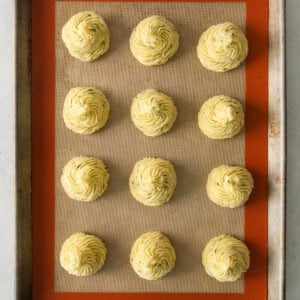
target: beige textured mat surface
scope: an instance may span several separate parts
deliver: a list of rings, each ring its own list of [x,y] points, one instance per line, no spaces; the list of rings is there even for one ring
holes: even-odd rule
[[[55,243],[55,291],[108,292],[243,292],[243,279],[232,283],[220,283],[208,276],[201,265],[201,253],[206,243],[214,236],[223,233],[231,234],[243,238],[244,214],[243,208],[231,210],[219,207],[208,200],[205,190],[206,177],[212,168],[223,163],[244,165],[244,138],[243,133],[231,140],[221,141],[210,140],[201,133],[197,124],[197,113],[202,103],[209,97],[220,94],[227,94],[244,102],[245,86],[245,67],[223,74],[209,72],[202,67],[196,55],[196,46],[201,33],[211,25],[229,20],[244,29],[245,21],[245,6],[241,3],[104,3],[56,2],[56,158]],[[140,20],[154,14],[159,14],[168,18],[174,23],[180,35],[180,50],[165,66],[147,67],[139,64],[130,53],[128,40],[131,31]],[[61,28],[72,15],[83,10],[93,10],[101,14],[109,26],[111,34],[111,44],[109,52],[95,62],[89,63],[80,62],[69,55],[61,40]],[[128,186],[128,179],[135,162],[147,156],[153,156],[168,159],[174,164],[179,181],[172,200],[162,207],[146,207],[132,198]],[[106,126],[97,133],[89,136],[75,134],[65,127],[62,117],[62,109],[65,96],[69,89],[76,86],[93,86],[99,88],[106,94],[111,106],[110,118]],[[99,199],[90,203],[83,203],[69,199],[62,189],[59,180],[62,168],[69,159],[79,155],[93,156],[103,160],[111,173],[108,191]],[[129,263],[129,255],[132,244],[137,237],[143,233],[152,230],[160,230],[170,238],[176,250],[177,260],[174,270],[164,278],[153,282],[140,279],[133,271]],[[172,96],[178,109],[178,117],[174,127],[169,133],[157,138],[146,137],[136,129],[130,119],[130,104],[136,94],[146,88],[155,88]],[[59,265],[59,251],[62,243],[71,233],[81,231],[97,235],[105,241],[108,249],[108,256],[104,268],[95,275],[83,278],[68,275]]]

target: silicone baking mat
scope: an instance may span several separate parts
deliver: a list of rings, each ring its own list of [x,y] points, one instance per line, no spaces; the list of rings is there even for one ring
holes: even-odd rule
[[[229,295],[233,297],[247,297],[255,286],[259,297],[266,294],[266,203],[267,180],[266,176],[267,138],[267,74],[267,11],[263,10],[261,17],[256,20],[250,18],[251,3],[219,1],[193,2],[92,2],[50,1],[41,6],[39,14],[46,13],[47,27],[42,21],[37,30],[33,25],[33,38],[36,33],[40,43],[33,46],[33,60],[39,55],[50,68],[33,70],[33,84],[39,84],[41,92],[48,90],[48,94],[41,98],[38,107],[33,90],[33,209],[39,209],[33,215],[33,285],[40,283],[38,288],[33,288],[35,299],[48,298],[50,294],[54,297],[102,297],[107,296],[132,297],[158,295],[162,297],[199,296],[207,297]],[[211,25],[229,20],[245,30],[249,40],[250,52],[246,65],[225,74],[209,72],[202,67],[196,55],[196,47],[200,34]],[[180,34],[180,50],[165,66],[148,68],[139,64],[130,54],[128,41],[130,32],[141,19],[154,14],[163,15],[172,21]],[[72,15],[83,10],[94,10],[103,16],[109,26],[111,34],[110,51],[94,63],[83,63],[71,57],[61,41],[61,28]],[[178,184],[172,201],[162,207],[146,207],[134,200],[129,192],[128,179],[134,163],[148,155],[168,159],[174,164],[178,179]],[[73,86],[94,86],[101,89],[107,96],[111,106],[110,118],[105,128],[90,136],[77,135],[66,128],[62,119],[62,108],[65,95]],[[221,233],[232,234],[245,240],[251,251],[251,268],[244,278],[232,283],[220,283],[208,276],[201,265],[201,253],[208,240]],[[111,174],[109,189],[99,200],[89,203],[83,203],[70,200],[61,189],[59,179],[63,165],[71,158],[78,155],[90,155],[104,160]],[[152,230],[160,230],[170,238],[176,250],[177,257],[176,266],[170,274],[158,281],[144,281],[133,272],[129,263],[130,246],[140,234]],[[237,137],[224,141],[210,140],[201,133],[197,125],[197,113],[204,100],[217,94],[226,94],[236,98],[246,105],[246,129]],[[244,165],[254,174],[255,188],[246,208],[230,209],[220,208],[207,199],[205,188],[206,177],[212,168],[222,163]],[[178,118],[174,127],[169,133],[157,138],[146,137],[135,128],[130,119],[130,104],[136,94],[146,88],[155,88],[172,96],[178,109]],[[69,275],[60,267],[58,259],[61,244],[70,234],[78,230],[98,235],[106,242],[108,255],[104,268],[95,275],[82,278]],[[53,38],[41,31],[43,23]],[[43,162],[37,158],[43,159],[44,170],[34,177]],[[34,148],[35,134],[41,139],[36,145],[40,148]],[[47,82],[45,73],[51,70],[52,76]],[[39,191],[39,206],[34,195]],[[42,76],[34,78],[35,71],[39,71]],[[34,49],[42,51],[35,55]],[[50,39],[49,48],[44,48]]]

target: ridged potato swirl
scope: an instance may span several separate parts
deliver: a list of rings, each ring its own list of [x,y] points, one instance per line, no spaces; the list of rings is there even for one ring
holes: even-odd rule
[[[131,174],[129,179],[129,183],[130,191],[133,197],[138,201],[148,206],[159,206],[164,204],[169,201],[174,192],[177,181],[176,174],[174,168],[170,162],[166,160],[160,158],[156,158],[148,157],[141,160],[136,163]]]
[[[165,94],[154,89],[147,89],[138,94],[134,99],[131,106],[131,118],[135,126],[147,136],[155,137],[167,132],[172,128],[175,121],[177,117],[177,109],[173,102],[172,98]]]
[[[249,250],[245,244],[241,241],[231,236],[227,235],[220,235],[209,241],[202,253],[202,263],[204,267],[207,274],[222,282],[234,281],[240,278],[243,273],[247,271],[250,265],[250,254]]]
[[[244,125],[244,112],[243,108],[241,104],[238,100],[232,98],[224,95],[218,95],[220,96],[215,96],[209,99],[202,105],[198,114],[198,123],[199,127],[206,136],[213,139],[220,139],[231,138],[236,135],[240,132]]]
[[[165,64],[177,51],[179,47],[179,35],[176,30],[176,29],[172,23],[164,17],[156,15],[153,15],[141,21],[134,29],[130,37],[130,49],[134,57],[142,64],[146,66],[152,66]]]
[[[221,165],[212,170],[208,176],[206,187],[207,193],[209,198],[215,203],[223,207],[227,207],[232,208],[238,207],[242,205],[248,200],[253,188],[254,184],[253,178],[251,174],[247,169],[240,167],[234,167],[225,165]]]
[[[86,234],[81,232],[72,234],[68,239],[66,239],[61,248],[60,255],[60,264],[69,274],[77,276],[84,276],[91,275],[95,273],[101,269],[104,264],[106,258],[107,250],[104,244],[101,239],[93,235]]]
[[[155,280],[164,276],[168,273],[174,268],[176,259],[176,255],[175,250],[172,245],[170,241],[166,236],[159,232],[155,231],[142,234],[134,243],[131,250],[130,257],[130,262],[134,271],[140,277],[147,280]]]
[[[75,87],[70,90],[67,95],[65,99],[63,111],[63,117],[66,127],[72,130],[73,132],[83,134],[91,134],[104,127],[107,121],[109,116],[110,106],[105,95],[99,90],[95,88],[91,87]]]
[[[62,39],[70,54],[72,56],[82,61],[87,62],[95,60],[108,51],[110,42],[110,35],[108,27],[103,18],[96,13],[92,11],[84,11],[76,14],[71,17],[63,27],[62,32]]]
[[[102,195],[108,186],[108,181],[110,176],[104,164],[101,160],[91,157],[79,156],[81,157],[74,157],[64,166],[61,177],[61,183],[67,195],[72,199],[80,201],[90,201],[94,200]]]
[[[248,42],[243,32],[235,25],[229,22],[219,24],[209,27],[201,36],[197,48],[197,54],[199,59],[203,66],[209,70],[217,72],[224,72],[236,68],[246,59],[248,52]]]

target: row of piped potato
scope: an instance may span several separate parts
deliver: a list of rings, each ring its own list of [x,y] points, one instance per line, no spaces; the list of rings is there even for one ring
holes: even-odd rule
[[[129,186],[132,196],[141,203],[148,206],[160,206],[170,201],[176,187],[177,182],[177,178],[175,170],[171,162],[162,158],[146,157],[135,164],[129,178]],[[66,163],[63,169],[61,177],[61,184],[65,192],[69,198],[80,201],[93,201],[100,197],[107,190],[110,175],[103,161],[93,157],[79,156],[73,158]],[[254,185],[253,179],[251,174],[247,169],[237,166],[220,165],[212,170],[208,176],[206,184],[207,195],[213,202],[223,207],[235,208],[241,206],[248,200]]]
[[[246,58],[248,54],[248,42],[246,37],[239,27],[230,22],[226,22],[211,26],[200,37],[197,48],[197,55],[203,66],[209,70],[217,72],[225,72],[237,68]],[[173,57],[179,48],[180,38],[175,26],[169,20],[162,16],[157,15],[153,15],[141,20],[132,31],[129,41],[131,52],[138,62],[146,66],[156,66],[165,64],[169,59]],[[92,11],[82,11],[72,16],[62,28],[62,39],[71,56],[72,56],[82,61],[89,62],[97,59],[109,50],[110,40],[110,31],[104,19],[98,14]]]
[[[222,234],[211,239],[207,244],[202,252],[202,264],[207,274],[212,277],[221,282],[237,281],[248,269],[250,265],[250,253],[248,247],[240,240],[232,236]],[[136,239],[131,249],[129,261],[134,271],[140,278],[148,280],[156,280],[165,276],[173,270],[176,262],[176,251],[168,237],[159,231],[151,231],[143,234]],[[60,263],[63,269],[72,275],[79,276],[87,276],[95,274],[104,266],[107,254],[107,249],[105,243],[97,236],[80,232],[76,232],[67,238],[62,245],[60,252]],[[101,271],[98,276],[105,276],[105,271]]]
[[[76,133],[83,134],[91,134],[103,128],[109,119],[110,105],[105,95],[98,89],[91,87],[76,87],[70,89],[65,98],[63,109],[63,117],[66,127]],[[172,98],[165,93],[152,89],[147,89],[137,94],[133,100],[131,106],[131,118],[135,126],[147,136],[156,137],[168,132],[173,126],[177,117],[177,109]],[[198,126],[207,137],[214,139],[219,139],[232,138],[240,132],[244,125],[244,112],[242,104],[237,100],[231,97],[224,95],[219,95],[209,98],[201,107],[198,114]]]

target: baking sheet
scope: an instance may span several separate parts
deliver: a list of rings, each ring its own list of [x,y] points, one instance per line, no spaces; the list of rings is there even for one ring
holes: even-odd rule
[[[252,261],[251,266],[245,277],[244,294],[212,293],[109,293],[59,292],[54,290],[54,257],[54,218],[54,178],[54,145],[55,71],[55,8],[55,0],[33,0],[32,11],[32,172],[32,215],[33,273],[32,289],[33,299],[70,299],[74,300],[91,299],[139,299],[143,297],[150,299],[192,299],[197,296],[203,299],[214,299],[218,297],[224,299],[267,299],[267,279],[269,282],[269,297],[276,299],[282,298],[283,293],[284,213],[284,113],[284,46],[283,41],[284,35],[283,0],[270,0],[270,20],[268,19],[268,0],[245,0],[247,12],[247,36],[251,45],[255,45],[249,55],[246,68],[247,124],[245,139],[245,163],[254,173],[256,184],[251,202],[250,200],[244,209],[245,238],[251,250]],[[23,263],[18,265],[18,291],[29,297],[30,286],[21,279],[20,275],[28,276],[30,269],[23,262],[24,255],[18,252]],[[18,238],[20,251],[30,252],[30,239],[24,233],[30,228],[19,223]],[[18,90],[20,114],[30,115],[23,110],[28,103],[21,92],[27,81],[20,80],[21,85]],[[271,191],[269,195],[269,216],[268,211],[266,187],[267,187],[267,162],[269,162],[269,182]],[[18,201],[24,203],[31,197],[27,192],[19,190]],[[31,51],[26,64],[24,60],[19,66],[17,74],[24,74],[20,70],[31,65]],[[267,238],[270,256],[269,265],[269,277],[267,278]],[[17,40],[29,45],[25,35]],[[23,215],[24,209],[18,205],[18,213]],[[20,15],[26,19],[26,10],[21,10]],[[268,25],[270,21],[270,40],[268,45]],[[221,0],[221,2],[240,2],[235,0]],[[269,236],[267,236],[267,218],[269,222]],[[17,130],[23,133],[24,126],[20,126]],[[204,2],[220,2],[220,0],[208,0]],[[269,106],[269,124],[267,121],[268,107]],[[269,157],[267,158],[267,146],[269,146]],[[267,139],[267,128],[269,128],[269,139]],[[270,78],[268,91],[268,73]],[[27,205],[26,212],[31,207]],[[269,105],[267,99],[269,94]]]
[[[230,283],[220,283],[208,276],[201,265],[201,253],[205,245],[213,236],[224,233],[244,238],[244,209],[240,208],[232,210],[219,207],[208,200],[205,190],[206,177],[211,169],[220,164],[244,165],[244,132],[232,139],[224,141],[217,141],[206,138],[200,131],[197,124],[197,113],[202,103],[211,96],[225,94],[236,98],[245,103],[245,70],[244,66],[230,72],[220,74],[207,71],[201,65],[196,55],[196,46],[201,33],[211,25],[221,22],[230,21],[245,29],[245,3],[100,3],[56,2],[56,75],[55,152],[56,169],[55,184],[55,291],[108,292],[207,292],[242,293],[244,289],[243,279]],[[128,41],[130,32],[141,19],[154,14],[163,15],[172,21],[180,34],[180,48],[177,54],[164,66],[150,68],[140,65],[130,53]],[[61,40],[61,28],[71,15],[83,10],[94,10],[103,16],[111,31],[111,44],[109,52],[93,63],[82,63],[69,55]],[[178,179],[178,184],[171,202],[162,207],[146,207],[134,200],[130,194],[128,186],[128,178],[135,162],[147,156],[153,156],[168,159],[174,164]],[[66,128],[61,117],[64,98],[70,88],[76,86],[93,86],[99,88],[106,94],[111,105],[110,118],[105,128],[90,136],[77,135]],[[90,155],[101,159],[106,163],[111,175],[109,188],[101,198],[91,203],[80,203],[67,198],[60,185],[59,180],[63,165],[71,158],[78,155]],[[176,250],[177,260],[175,268],[169,275],[155,282],[150,282],[139,278],[133,271],[129,263],[129,256],[131,245],[140,234],[153,230],[160,230],[170,238]],[[173,129],[169,133],[157,138],[146,137],[135,128],[130,119],[130,104],[136,94],[146,88],[155,88],[172,96],[178,109],[178,118]],[[68,275],[59,265],[58,257],[61,244],[72,232],[82,231],[98,235],[107,243],[108,257],[103,270],[95,275],[83,278]]]

